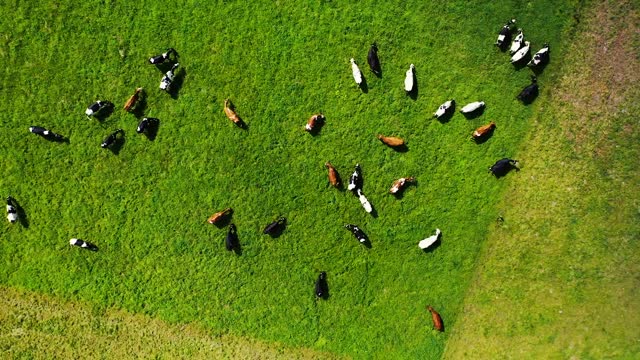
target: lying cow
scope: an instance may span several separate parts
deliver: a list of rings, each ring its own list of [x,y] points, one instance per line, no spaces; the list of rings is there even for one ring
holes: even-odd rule
[[[536,77],[532,75],[531,78],[531,84],[527,86],[517,95],[517,99],[521,101],[526,104],[530,103],[537,97],[539,89],[537,82],[537,78]]]
[[[506,175],[512,168],[518,170],[518,162],[519,161],[507,158],[504,158],[499,160],[493,165],[488,169],[494,176],[499,177]]]
[[[6,199],[7,204],[6,208],[7,214],[7,218],[10,223],[15,223],[18,219],[18,215],[17,206],[14,199],[10,196]]]
[[[485,106],[485,102],[481,101],[478,101],[467,104],[460,110],[461,113],[466,115],[471,114],[477,111]]]
[[[70,240],[70,245],[74,246],[78,246],[78,247],[93,251],[97,251],[98,247],[97,246],[93,244],[79,239],[73,238],[71,239]]]
[[[136,132],[140,134],[150,130],[153,127],[158,125],[160,121],[159,119],[155,118],[150,118],[144,117],[139,123],[136,129]]]
[[[344,226],[346,227],[345,228],[350,231],[359,242],[365,244],[368,240],[367,236],[366,235],[358,226],[352,224],[348,224]]]
[[[324,123],[325,121],[325,117],[322,113],[318,113],[313,115],[309,118],[307,123],[305,126],[305,130],[313,134],[317,133]]]
[[[108,148],[112,146],[116,143],[118,139],[118,135],[120,134],[124,137],[124,133],[123,129],[116,129],[115,131],[110,134],[105,138],[101,144],[102,149],[103,148]]]
[[[455,107],[455,100],[453,99],[448,101],[447,101],[441,105],[439,107],[435,113],[434,112],[434,117],[438,119],[440,119],[446,114],[450,111],[449,110]]]
[[[101,101],[99,100],[94,103],[88,106],[88,107],[85,111],[86,116],[90,119],[92,116],[96,116],[99,112],[106,108],[110,106],[112,104],[108,101]]]
[[[347,189],[351,191],[353,191],[362,187],[362,182],[361,169],[359,164],[356,164],[355,169],[351,176],[350,175],[349,183]]]
[[[318,278],[315,283],[315,293],[316,297],[324,299],[326,299],[328,295],[328,285],[326,279],[326,272],[322,271],[319,275]]]
[[[217,212],[208,218],[208,223],[213,224],[220,224],[225,218],[231,214],[232,214],[233,210],[232,208],[227,208],[223,210],[218,212]]]
[[[441,233],[440,229],[436,229],[436,230],[435,234],[427,238],[420,241],[418,245],[420,249],[424,250],[428,248],[436,242],[437,242],[441,234]]]
[[[404,84],[406,94],[407,93],[411,93],[414,89],[415,69],[415,68],[414,64],[410,64],[409,68],[406,72]]]
[[[362,74],[358,66],[353,58],[351,58],[350,61],[352,69],[352,74],[356,84],[361,85],[363,80],[362,79]]]
[[[389,191],[392,194],[398,194],[407,184],[416,182],[414,177],[409,177],[407,178],[400,178],[393,182],[392,186]]]
[[[286,218],[284,217],[280,217],[279,219],[269,224],[264,228],[263,233],[263,234],[267,234],[274,235],[283,230],[286,225]]]
[[[325,162],[325,167],[327,167],[328,171],[328,177],[331,185],[337,188],[341,187],[341,180],[339,175],[337,171],[333,165],[329,162]]]
[[[149,63],[155,65],[163,63],[168,60],[170,60],[170,57],[173,53],[173,55],[177,55],[177,52],[172,48],[168,48],[166,52],[156,56],[149,58]]]
[[[427,308],[430,312],[432,316],[432,320],[434,329],[438,331],[443,332],[444,330],[444,326],[440,315],[433,307],[429,306]]]
[[[228,232],[225,239],[225,246],[228,251],[236,250],[239,249],[239,241],[237,233],[237,229],[235,225],[230,223]]]
[[[516,64],[525,58],[525,56],[529,53],[530,49],[530,43],[529,41],[525,41],[524,46],[517,51],[512,57],[510,61],[512,64]]]
[[[162,90],[169,92],[172,84],[175,78],[175,71],[178,67],[180,63],[175,63],[171,68],[169,71],[167,71],[161,80],[159,87]]]
[[[472,137],[473,139],[477,141],[481,140],[486,136],[492,132],[496,127],[495,121],[494,123],[493,121],[488,124],[482,126],[478,128],[473,132]]]
[[[134,93],[128,100],[125,104],[123,108],[125,111],[129,112],[137,103],[143,94],[143,87],[142,89],[141,87],[136,89]]]
[[[380,76],[381,72],[381,67],[379,59],[377,53],[378,49],[376,43],[373,43],[370,48],[367,59],[370,69],[376,76]]]
[[[526,64],[530,67],[537,67],[538,65],[545,64],[548,62],[549,58],[549,53],[550,49],[548,43],[545,43],[542,49],[535,53],[531,60]]]
[[[361,203],[361,204],[367,213],[371,213],[372,211],[373,210],[371,205],[368,200],[363,193],[361,188],[358,188],[356,191],[356,196],[357,194],[359,200]]]
[[[243,120],[240,118],[235,109],[235,107],[231,100],[227,98],[224,102],[224,111],[226,116],[239,127],[243,128],[246,126]]]
[[[30,132],[41,136],[45,138],[50,140],[61,141],[65,140],[64,136],[55,133],[45,128],[36,126],[31,126],[29,129]]]
[[[518,33],[512,43],[509,51],[510,55],[512,55],[516,53],[522,46],[524,39],[523,29],[517,29]]]
[[[515,19],[511,19],[503,26],[499,32],[497,40],[495,44],[501,49],[503,49],[503,47],[510,38],[511,34],[512,25],[514,25],[516,21]]]

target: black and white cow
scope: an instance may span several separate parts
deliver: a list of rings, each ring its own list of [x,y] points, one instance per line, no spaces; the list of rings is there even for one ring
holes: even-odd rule
[[[105,138],[101,144],[102,149],[103,148],[108,148],[115,144],[118,139],[118,135],[121,134],[124,136],[124,132],[123,129],[116,129],[115,131],[110,134]]]
[[[507,158],[504,158],[499,160],[493,165],[488,169],[492,174],[497,177],[501,177],[505,175],[512,169],[518,170],[517,165],[519,161]]]
[[[156,56],[149,58],[149,63],[152,64],[159,64],[163,63],[168,60],[169,60],[171,55],[177,55],[176,51],[172,48],[168,48],[166,52]]]
[[[548,62],[549,58],[549,53],[550,49],[548,43],[545,43],[542,49],[535,53],[534,55],[527,65],[530,67],[535,67],[542,64],[546,64]]]
[[[230,224],[228,232],[226,236],[225,242],[225,246],[228,251],[239,249],[239,240],[238,238],[236,226],[234,224]]]
[[[355,169],[351,176],[350,177],[349,181],[348,190],[354,191],[354,190],[362,188],[362,182],[361,169],[359,164],[356,164]]]
[[[516,21],[515,19],[510,19],[512,20],[507,21],[505,25],[503,26],[499,32],[497,40],[495,44],[500,48],[503,49],[503,48],[508,42],[510,40],[511,34],[512,25],[514,25]]]
[[[10,196],[6,198],[7,204],[6,208],[7,214],[7,218],[10,223],[15,223],[18,219],[18,213],[16,204],[14,199]]]
[[[516,64],[523,60],[529,54],[530,48],[530,43],[529,41],[525,41],[523,46],[514,54],[513,55],[510,61],[512,64]]]
[[[527,86],[517,95],[517,99],[521,101],[526,104],[531,103],[535,98],[538,94],[539,88],[537,83],[537,79],[536,77],[532,75],[531,78],[531,84]]]
[[[170,87],[173,82],[175,78],[175,71],[179,65],[179,63],[175,63],[171,68],[169,71],[167,71],[161,80],[161,82],[159,86],[160,89],[168,92],[170,91]]]
[[[94,104],[89,105],[85,111],[86,116],[89,118],[98,114],[101,110],[106,108],[110,106],[112,104],[108,101],[101,101],[99,100],[93,103]]]
[[[448,113],[451,108],[452,110],[455,106],[455,101],[456,100],[452,99],[448,101],[447,101],[438,107],[437,111],[434,113],[434,117],[438,119],[441,119],[444,115]]]
[[[524,37],[523,30],[519,28],[517,31],[518,31],[518,33],[512,43],[509,51],[510,55],[512,55],[516,53],[522,46],[524,41]]]
[[[151,127],[157,126],[158,123],[159,125],[159,119],[155,118],[150,118],[144,117],[140,122],[137,127],[136,132],[140,134],[151,129]]]
[[[366,235],[358,226],[352,224],[348,224],[344,227],[348,230],[354,235],[359,242],[365,244],[368,240],[367,236]]]
[[[78,246],[78,247],[93,251],[97,251],[98,247],[95,245],[86,241],[74,238],[70,239],[70,245],[74,246]]]
[[[29,129],[30,132],[41,136],[47,139],[53,140],[60,141],[64,140],[64,136],[55,133],[45,128],[37,126],[31,126]]]
[[[271,223],[264,228],[263,233],[263,234],[267,234],[274,235],[276,234],[283,229],[286,224],[286,218],[284,217],[280,217],[279,219]]]
[[[324,299],[326,299],[328,295],[328,285],[326,279],[326,272],[322,271],[319,275],[318,278],[315,283],[315,293],[316,297]]]
[[[376,43],[373,43],[370,48],[367,59],[371,71],[378,76],[380,76],[381,72],[381,67],[379,59],[377,53],[378,49]]]

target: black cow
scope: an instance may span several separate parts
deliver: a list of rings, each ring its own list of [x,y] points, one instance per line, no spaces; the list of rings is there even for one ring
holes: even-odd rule
[[[377,53],[378,49],[376,43],[373,43],[370,48],[367,59],[371,70],[376,76],[380,76],[381,72],[381,67],[379,59]]]
[[[11,223],[15,223],[18,219],[18,213],[16,204],[14,199],[10,196],[6,199],[7,204],[6,208],[7,214],[7,218]]]
[[[118,135],[121,134],[124,136],[124,132],[123,129],[117,129],[106,137],[103,141],[101,145],[102,148],[108,148],[115,144],[118,139]]]
[[[505,175],[512,169],[518,170],[517,165],[519,161],[507,158],[504,158],[499,160],[493,165],[488,169],[492,174],[497,177],[501,177]]]
[[[64,136],[55,133],[45,128],[36,126],[31,126],[29,129],[30,132],[41,136],[49,140],[62,141],[65,139]]]
[[[172,48],[168,48],[166,52],[156,56],[149,58],[149,63],[152,64],[160,64],[170,59],[171,54],[176,55],[177,57],[177,52]]]
[[[359,242],[365,244],[368,240],[367,236],[366,235],[358,226],[350,224],[345,225],[346,230],[347,229],[354,235]]]
[[[348,190],[354,191],[354,190],[363,188],[362,187],[362,182],[361,169],[359,164],[356,164],[355,169],[351,176],[349,181]]]
[[[236,226],[234,224],[230,224],[228,232],[226,236],[225,243],[226,249],[229,251],[236,250],[234,249],[239,249],[239,240],[238,238]]]
[[[93,251],[97,251],[98,247],[97,246],[93,244],[79,239],[73,238],[70,241],[70,245],[75,246]]]
[[[89,118],[98,114],[101,110],[106,108],[112,105],[113,104],[108,101],[101,101],[99,100],[94,103],[88,106],[88,107],[85,111],[86,116]]]
[[[280,217],[279,219],[271,223],[264,228],[263,233],[263,234],[267,234],[274,235],[281,231],[284,227],[286,224],[286,218],[284,217]]]
[[[537,97],[539,90],[536,77],[532,75],[531,78],[531,84],[527,86],[518,94],[517,98],[525,104],[529,104],[530,103]]]
[[[515,19],[511,19],[503,26],[499,32],[497,40],[495,44],[501,49],[504,49],[504,46],[509,43],[511,35],[512,27],[513,23],[514,25],[516,21]]]
[[[326,272],[322,271],[319,275],[317,280],[315,284],[315,295],[319,298],[326,299],[328,295],[328,285],[326,279]]]
[[[155,126],[159,123],[159,119],[155,118],[150,118],[144,117],[140,122],[137,127],[136,132],[140,134],[151,129],[151,127]]]

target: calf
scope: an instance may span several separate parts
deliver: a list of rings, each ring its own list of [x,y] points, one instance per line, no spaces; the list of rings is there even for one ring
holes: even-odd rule
[[[280,217],[279,219],[269,224],[264,228],[263,233],[263,234],[267,234],[274,235],[283,230],[286,225],[286,218],[284,217]]]
[[[415,68],[414,64],[410,64],[409,68],[406,72],[405,80],[404,81],[404,85],[406,93],[408,93],[412,92],[414,88]]]
[[[436,229],[436,230],[435,234],[427,238],[420,241],[418,245],[420,249],[424,250],[428,248],[436,242],[437,242],[441,234],[441,233],[440,229]]]
[[[341,180],[339,175],[337,171],[333,165],[329,162],[325,162],[325,167],[327,167],[328,171],[328,177],[330,182],[333,187],[339,188],[341,184]]]
[[[169,60],[171,55],[177,55],[177,52],[172,48],[168,48],[166,52],[156,56],[149,58],[149,63],[155,65],[160,64],[168,60]]]
[[[444,331],[444,326],[441,317],[438,312],[433,309],[433,307],[429,306],[427,308],[430,312],[432,316],[432,318],[434,329],[441,332]]]
[[[160,89],[165,91],[169,93],[171,85],[172,84],[175,78],[175,71],[178,67],[180,63],[175,63],[171,68],[169,71],[167,71],[161,80],[161,82],[159,86]]]
[[[143,89],[142,87],[136,89],[135,93],[131,96],[125,104],[124,106],[124,110],[128,112],[134,107],[141,96]]]
[[[312,115],[309,119],[305,127],[305,130],[313,134],[315,133],[321,128],[325,121],[325,116],[321,113],[320,113]]]
[[[209,217],[207,221],[211,224],[218,224],[225,218],[233,212],[232,208],[227,208],[222,211],[216,213]]]
[[[98,114],[101,110],[106,108],[111,105],[111,103],[107,101],[101,101],[99,100],[94,103],[88,106],[88,107],[85,111],[85,115],[89,118]]]
[[[231,99],[225,99],[224,106],[224,111],[226,116],[233,122],[238,126],[242,128],[244,127],[244,123],[243,121],[238,115],[235,110],[235,106],[233,104],[230,100]]]
[[[118,139],[118,135],[120,134],[124,137],[124,133],[123,129],[116,129],[115,131],[110,134],[105,138],[101,144],[102,149],[103,148],[108,148],[112,146],[116,143]]]
[[[531,84],[527,86],[517,95],[517,99],[521,101],[525,104],[531,103],[535,98],[538,94],[539,88],[537,83],[537,79],[536,77],[532,75],[531,78]]]
[[[239,240],[238,238],[236,226],[234,224],[230,224],[228,232],[225,239],[225,245],[227,250],[230,251],[239,249]]]
[[[158,125],[160,120],[156,118],[150,118],[144,117],[139,123],[136,129],[136,132],[140,134],[150,130],[153,126],[157,126]]]
[[[392,186],[389,191],[392,194],[397,194],[403,189],[405,185],[415,182],[415,178],[413,177],[410,177],[406,178],[401,178],[393,182]]]
[[[481,101],[477,101],[468,104],[463,107],[460,111],[462,114],[470,114],[484,107],[485,106],[485,102]]]
[[[15,223],[18,219],[18,215],[17,206],[14,199],[10,196],[6,199],[7,204],[6,208],[7,214],[7,218],[10,223]]]
[[[350,175],[349,183],[347,189],[353,191],[362,187],[362,182],[361,169],[359,164],[356,164],[355,169],[351,176]]]
[[[352,70],[352,74],[356,84],[361,85],[363,80],[362,79],[362,74],[358,66],[353,58],[350,59]]]
[[[489,134],[496,128],[496,125],[493,121],[488,124],[482,126],[478,128],[473,132],[472,137],[475,140],[480,140]]]
[[[41,136],[47,139],[59,141],[63,141],[65,139],[64,136],[55,133],[45,128],[36,126],[31,126],[29,129],[30,132]]]
[[[506,175],[511,169],[518,169],[517,164],[518,164],[517,160],[506,158],[504,158],[499,160],[493,165],[488,169],[494,176],[499,177]]]
[[[448,101],[447,101],[441,105],[439,107],[435,113],[434,112],[434,117],[438,119],[442,118],[451,109],[455,106],[455,100],[453,99]]]
[[[326,299],[328,295],[328,285],[326,279],[326,272],[322,271],[319,275],[318,278],[315,283],[315,293],[316,297],[324,299]]]
[[[526,64],[530,67],[537,67],[538,65],[545,64],[548,62],[549,58],[549,53],[550,49],[548,43],[545,43],[542,49],[535,53],[531,60]]]
[[[98,247],[97,246],[93,244],[79,239],[73,238],[71,239],[70,240],[70,245],[74,246],[78,246],[78,247],[93,251],[97,251]]]
[[[378,49],[376,43],[373,43],[370,48],[367,59],[370,69],[376,76],[380,76],[381,72],[381,67],[379,59],[377,53]]]
[[[530,47],[530,43],[529,41],[525,41],[524,46],[517,51],[512,57],[510,61],[513,65],[521,61],[529,53]]]
[[[511,27],[516,21],[515,19],[511,19],[503,26],[499,32],[497,40],[495,44],[500,48],[503,49],[503,47],[509,39],[511,34]]]
[[[524,39],[523,29],[517,29],[518,33],[512,43],[510,49],[509,53],[512,55],[516,53],[521,47],[523,43]]]
[[[348,230],[349,230],[360,243],[365,244],[368,240],[367,236],[366,235],[358,226],[352,224],[348,224],[344,227]]]

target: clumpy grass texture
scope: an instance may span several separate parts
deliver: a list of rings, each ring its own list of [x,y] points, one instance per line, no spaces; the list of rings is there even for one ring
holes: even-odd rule
[[[496,217],[504,181],[491,177],[486,170],[495,160],[515,154],[539,105],[524,106],[514,98],[529,81],[530,70],[514,68],[493,43],[501,24],[514,16],[536,49],[546,42],[562,44],[562,29],[572,21],[573,2],[493,3],[407,1],[400,3],[315,1],[185,2],[44,1],[36,2],[5,1],[0,7],[1,34],[0,145],[2,152],[0,190],[15,197],[28,215],[24,225],[2,226],[0,284],[150,315],[175,323],[197,322],[213,334],[228,333],[357,357],[440,358],[448,334],[433,332],[426,304],[440,311],[447,329],[454,328],[488,226]],[[363,168],[364,191],[378,215],[366,214],[353,194],[330,187],[323,164],[330,160],[346,182],[356,162]],[[137,86],[147,91],[145,115],[161,119],[155,141],[134,133],[138,119],[121,108]],[[146,60],[172,46],[180,55],[179,85],[173,97],[157,89],[163,74]],[[209,215],[232,206],[242,248],[239,256],[224,249],[225,230],[205,223]],[[457,112],[447,123],[431,119],[438,105],[453,97],[459,105],[481,100],[488,105],[483,115],[469,121]],[[113,113],[102,121],[85,119],[83,110],[98,98],[116,103]],[[117,155],[98,146],[104,137],[118,127],[125,130],[124,144]],[[69,137],[69,143],[52,143],[27,132],[30,125],[43,126]],[[326,302],[314,299],[312,286],[320,270],[328,273],[330,296]],[[470,140],[471,131],[491,120],[498,124],[494,137],[479,145]],[[369,73],[365,54],[375,40],[383,68],[381,79]],[[415,100],[403,93],[404,73],[412,62],[416,67],[418,94]],[[249,128],[240,130],[223,115],[223,99],[230,98]],[[326,124],[315,138],[302,130],[308,117],[317,111],[326,114]],[[387,192],[394,179],[411,176],[418,180],[398,200]],[[363,248],[342,226],[347,223],[358,224],[371,238],[372,249]],[[418,241],[432,234],[437,226],[444,232],[439,247],[425,254],[417,246]],[[377,141],[376,134],[404,137],[409,151],[396,152]],[[260,231],[280,215],[287,217],[289,225],[275,240]],[[546,82],[563,47],[557,46],[551,64],[539,78],[542,87],[541,104],[554,86]],[[352,81],[349,58],[355,57],[367,81],[365,92]],[[99,246],[96,254],[68,246],[68,238],[79,237]]]

